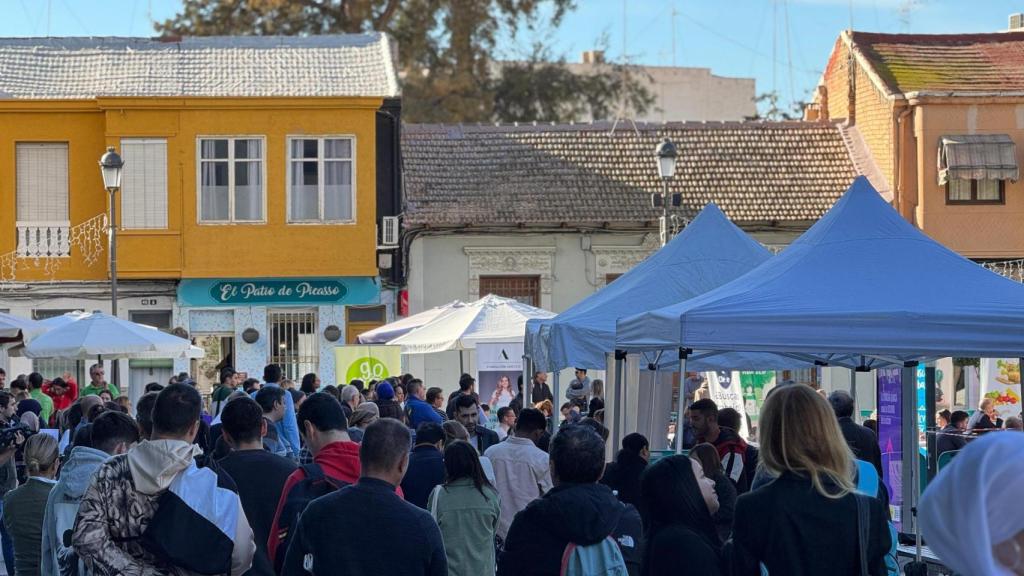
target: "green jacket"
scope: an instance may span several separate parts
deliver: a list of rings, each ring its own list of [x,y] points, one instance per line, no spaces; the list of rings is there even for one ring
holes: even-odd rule
[[[499,496],[496,490],[489,486],[484,486],[482,494],[473,484],[472,480],[464,478],[448,484],[437,486],[428,499],[428,509],[440,527],[448,560],[448,576],[475,576],[494,575],[496,562],[494,542],[500,513]]]
[[[98,395],[105,389],[111,393],[113,399],[120,397],[120,392],[117,386],[108,383],[103,386],[93,386],[91,383],[81,388],[79,395],[80,399],[90,395]]]
[[[34,389],[29,392],[31,398],[39,402],[41,406],[41,411],[39,415],[40,423],[40,428],[49,428],[49,420],[54,408],[52,399],[40,389]]]

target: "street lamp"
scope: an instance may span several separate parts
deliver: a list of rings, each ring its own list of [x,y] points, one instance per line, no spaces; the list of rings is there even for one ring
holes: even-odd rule
[[[112,315],[117,316],[118,295],[117,294],[116,237],[115,200],[116,193],[120,188],[124,163],[120,155],[116,153],[114,147],[108,147],[106,152],[101,158],[99,162],[105,189],[109,192],[109,257],[111,284],[111,301]]]
[[[660,240],[662,246],[666,245],[669,239],[669,217],[668,212],[670,200],[673,207],[679,207],[681,203],[681,194],[674,194],[669,199],[669,181],[675,174],[675,170],[678,154],[675,144],[666,137],[657,146],[655,152],[657,163],[658,173],[663,182],[663,192],[652,194],[652,203],[653,207],[662,209],[662,215],[660,219]]]

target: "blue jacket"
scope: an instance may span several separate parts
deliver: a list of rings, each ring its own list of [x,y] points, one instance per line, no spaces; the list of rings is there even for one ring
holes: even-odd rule
[[[284,394],[285,412],[284,418],[276,424],[278,431],[279,440],[285,445],[291,458],[297,459],[301,450],[301,446],[293,399],[290,393]],[[267,386],[279,387],[279,383],[271,383],[267,382],[262,385]],[[254,392],[250,395],[255,399],[256,392]]]
[[[410,455],[408,469],[401,483],[401,487],[406,501],[426,510],[429,496],[436,486],[443,483],[445,479],[445,470],[442,452],[432,445],[422,445],[414,448]]]
[[[89,447],[79,446],[72,449],[69,459],[62,466],[59,480],[50,492],[45,509],[42,530],[42,545],[40,571],[43,576],[57,576],[69,570],[80,575],[89,574],[72,549],[63,545],[63,536],[65,532],[73,529],[80,502],[96,471],[110,456],[106,453]]]
[[[409,396],[407,400],[405,409],[410,429],[416,429],[421,424],[425,422],[434,422],[441,425],[444,421],[429,403],[415,396]]]

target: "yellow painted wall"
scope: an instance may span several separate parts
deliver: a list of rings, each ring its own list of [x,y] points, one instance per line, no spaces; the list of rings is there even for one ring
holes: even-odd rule
[[[0,235],[0,255],[15,250],[15,141],[67,141],[69,145],[70,213],[73,226],[108,209],[97,162],[107,144],[120,148],[120,138],[147,137],[168,139],[168,228],[164,230],[120,230],[118,246],[119,277],[140,279],[229,277],[376,276],[376,202],[375,111],[381,104],[381,99],[108,99],[77,103],[71,111],[67,103],[27,102],[0,102],[0,230],[11,231]],[[355,137],[356,224],[286,224],[287,136],[350,135]],[[200,225],[197,221],[197,136],[263,136],[265,141],[264,164],[265,224]],[[107,278],[106,253],[93,267],[86,267],[74,252],[55,276],[56,280],[101,280]],[[18,268],[18,279],[29,281],[50,278],[24,262]]]
[[[919,169],[917,218],[919,226],[931,237],[969,258],[1024,258],[1024,182],[1007,182],[1005,190],[1006,205],[946,205],[945,186],[939,186],[937,158],[940,136],[952,134],[1008,134],[1017,144],[1018,165],[1024,164],[1022,156],[1024,141],[1024,104],[990,102],[975,104],[922,104],[916,114],[917,154],[917,166],[909,169]]]

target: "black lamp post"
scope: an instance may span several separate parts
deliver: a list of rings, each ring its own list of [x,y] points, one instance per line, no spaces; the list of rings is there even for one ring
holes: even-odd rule
[[[120,188],[124,163],[113,147],[108,147],[106,152],[101,158],[99,162],[101,169],[104,185],[109,194],[109,258],[111,285],[111,308],[113,316],[117,316],[118,294],[117,289],[116,244],[117,239],[116,212],[116,193]]]
[[[669,197],[669,180],[674,177],[678,153],[675,144],[666,137],[658,145],[655,152],[657,163],[658,173],[663,183],[663,192],[652,194],[652,206],[662,208],[662,215],[660,219],[660,240],[663,247],[669,240],[670,229],[668,212],[670,200],[673,207],[678,207],[681,202],[681,194],[675,194]]]

